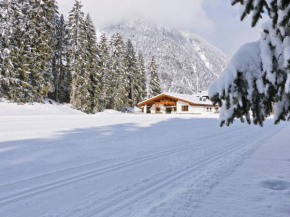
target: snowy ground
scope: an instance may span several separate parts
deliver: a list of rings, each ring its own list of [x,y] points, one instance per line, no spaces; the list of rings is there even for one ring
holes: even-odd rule
[[[45,105],[21,106],[0,102],[0,217],[70,217],[113,216],[131,217],[135,216],[166,217],[176,216],[225,217],[282,217],[290,216],[290,159],[289,134],[290,126],[287,122],[274,127],[272,120],[267,121],[264,128],[237,123],[230,127],[219,128],[217,116],[169,115],[122,114],[110,111],[95,115],[84,115],[65,106]]]

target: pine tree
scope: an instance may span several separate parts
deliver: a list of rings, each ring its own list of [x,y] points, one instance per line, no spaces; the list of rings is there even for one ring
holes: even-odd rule
[[[56,101],[60,103],[67,102],[69,102],[69,98],[70,90],[69,88],[71,79],[70,80],[70,75],[67,66],[67,51],[68,41],[66,24],[63,15],[61,15],[56,21],[56,26],[54,38],[55,42],[55,45],[53,59],[52,63],[53,71],[53,76],[54,90],[55,88],[54,94],[53,94]]]
[[[33,62],[31,46],[31,36],[30,32],[33,25],[30,25],[31,18],[27,15],[31,13],[32,5],[27,1],[10,0],[12,1],[5,0],[1,2],[1,22],[3,22],[1,26],[1,67],[2,81],[0,81],[2,93],[11,101],[21,103],[31,102],[34,100],[33,89],[29,75],[31,74],[31,66]]]
[[[21,11],[17,20],[16,19],[15,27],[13,35],[14,40],[13,41],[14,53],[11,59],[14,65],[15,73],[20,82],[19,83],[15,82],[14,85],[9,85],[12,87],[9,93],[10,98],[12,101],[25,103],[34,101],[33,85],[32,85],[30,77],[31,71],[31,66],[33,65],[33,61],[31,45],[32,44],[30,35],[31,29],[33,25],[29,25],[31,19],[29,15],[32,9],[32,5],[27,1],[23,1],[18,5]]]
[[[90,77],[89,73],[85,69],[85,65],[86,47],[87,41],[85,29],[85,16],[81,9],[83,7],[80,1],[75,0],[75,4],[69,13],[68,27],[69,45],[69,68],[71,76],[71,90],[70,99],[72,108],[75,108],[84,112],[90,113],[91,109],[90,96],[89,90],[90,82]]]
[[[113,109],[118,110],[122,109],[122,107],[127,106],[129,105],[128,92],[129,84],[128,75],[125,69],[125,53],[124,42],[122,36],[118,33],[117,33],[112,36],[110,44],[111,53],[110,60],[110,87],[111,87],[109,91],[111,100],[110,101],[110,105]]]
[[[14,72],[14,66],[11,60],[11,55],[13,55],[13,41],[14,37],[13,30],[13,24],[17,16],[17,13],[20,12],[19,5],[14,1],[6,0],[0,1],[0,97],[8,97],[9,90],[16,79],[16,75]]]
[[[137,103],[144,101],[147,96],[147,84],[146,69],[143,54],[140,52],[138,56],[138,58],[139,74],[138,81],[139,93],[136,99]]]
[[[33,101],[37,101],[42,102],[43,100],[52,89],[52,68],[51,63],[53,52],[54,42],[53,38],[53,34],[55,27],[54,22],[56,17],[58,13],[58,8],[54,0],[37,0],[30,2],[29,9],[25,8],[23,13],[27,12],[27,19],[28,31],[30,39],[29,47],[30,51],[31,62],[29,66],[30,69],[29,78],[32,89]]]
[[[100,78],[100,85],[101,83],[100,90],[100,94],[99,98],[100,102],[100,106],[101,110],[104,110],[109,104],[110,100],[110,96],[109,92],[110,88],[110,84],[111,80],[110,81],[109,61],[109,57],[110,59],[109,52],[109,48],[107,42],[107,38],[105,34],[104,33],[101,35],[101,39],[99,45],[99,54],[100,62],[99,60]]]
[[[140,98],[139,95],[139,85],[138,80],[140,77],[138,68],[138,64],[136,56],[133,45],[130,39],[129,39],[127,43],[126,50],[125,60],[126,66],[126,70],[128,74],[129,78],[129,87],[128,91],[129,95],[130,103],[132,107],[136,106],[137,102],[137,99]]]
[[[90,78],[90,84],[89,89],[90,95],[91,113],[95,113],[102,110],[99,99],[100,91],[100,75],[99,62],[100,60],[98,55],[98,51],[96,35],[95,29],[93,23],[89,14],[88,14],[86,18],[86,31],[85,29],[86,35],[86,42],[85,69],[88,74],[89,74]]]
[[[153,97],[157,95],[162,93],[162,91],[160,85],[160,81],[159,76],[157,70],[157,66],[155,61],[155,57],[153,55],[150,65],[149,70],[150,74],[149,91],[149,97]]]
[[[285,0],[253,0],[249,1],[239,0],[233,0],[231,4],[241,4],[243,13],[240,20],[244,20],[247,15],[251,14],[253,28],[264,15],[268,15],[270,20],[263,25],[263,31],[261,35],[261,39],[257,42],[244,45],[237,53],[218,81],[213,84],[210,89],[210,96],[212,101],[219,104],[222,107],[221,112],[221,125],[228,125],[232,124],[235,118],[240,118],[243,122],[245,118],[251,124],[251,117],[250,112],[252,112],[253,122],[262,126],[266,118],[271,115],[273,110],[275,111],[275,123],[284,120],[290,119],[290,75],[289,71],[290,67],[290,15],[289,10],[290,2]]]

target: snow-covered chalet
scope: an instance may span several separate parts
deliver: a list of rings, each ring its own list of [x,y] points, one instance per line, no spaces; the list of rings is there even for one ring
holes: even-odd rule
[[[214,113],[219,113],[219,106],[213,106],[210,100],[206,91],[203,91],[193,95],[184,94],[170,93],[163,93],[151,98],[139,103],[138,107],[142,109],[143,113],[149,113],[170,114],[191,114]]]

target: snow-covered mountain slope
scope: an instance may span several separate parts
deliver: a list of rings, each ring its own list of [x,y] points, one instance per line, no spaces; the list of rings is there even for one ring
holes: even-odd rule
[[[134,21],[128,21],[106,27],[102,31],[110,35],[118,32],[123,36],[126,41],[129,37],[131,39],[137,51],[142,51],[143,54],[147,63],[148,64],[153,54],[156,57],[159,68],[159,72],[163,91],[170,92],[184,93],[191,94],[199,90],[207,90],[208,86],[216,79],[224,68],[230,57],[197,35],[173,29],[169,29],[143,20],[136,20]]]

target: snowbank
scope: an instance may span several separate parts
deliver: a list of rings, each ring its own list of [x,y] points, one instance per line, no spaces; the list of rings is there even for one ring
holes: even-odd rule
[[[44,103],[23,104],[11,103],[6,100],[2,99],[0,99],[0,116],[18,116],[23,115],[27,116],[32,115],[85,115],[90,116],[88,115],[75,109],[72,109],[69,104],[59,104],[56,102],[52,100],[48,99],[46,99]],[[97,113],[96,115],[120,115],[125,113],[117,111],[116,111],[112,109],[107,109],[102,112]],[[131,112],[136,113],[140,113],[143,111],[142,110],[136,107],[135,108],[131,108]]]
[[[111,109],[107,109],[102,112],[97,113],[97,115],[103,115],[101,114],[110,115],[119,115],[124,113]]]
[[[1,100],[0,103],[0,116],[31,115],[85,115],[85,114],[77,110],[71,108],[69,104],[57,104],[55,101],[47,99],[44,104],[40,103],[26,104],[21,105],[16,103],[11,103],[5,100]]]

